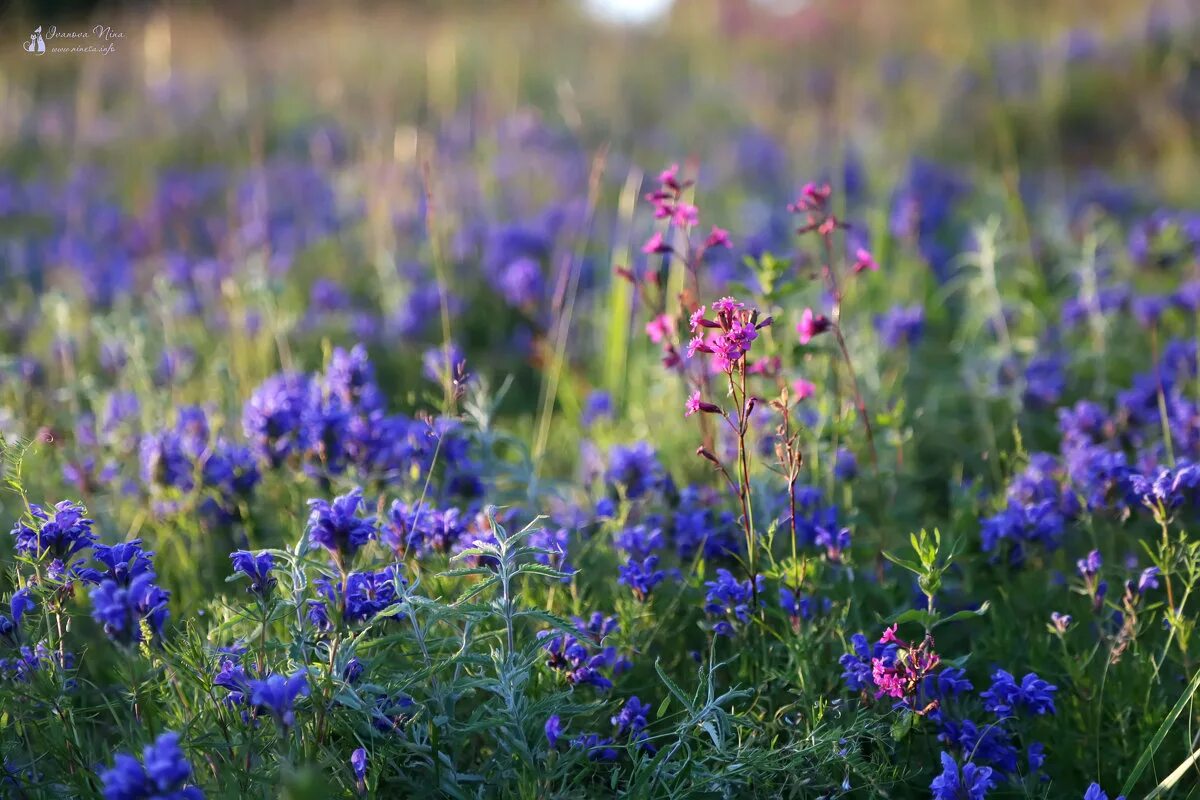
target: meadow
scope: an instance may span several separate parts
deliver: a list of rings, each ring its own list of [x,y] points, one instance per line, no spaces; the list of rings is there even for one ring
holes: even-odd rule
[[[55,22],[57,31],[105,29],[113,52],[26,52],[6,33],[0,76],[0,524],[0,751],[0,797],[193,800],[231,798],[853,798],[1179,800],[1200,796],[1200,545],[1189,529],[1200,516],[1200,15],[1191,2],[799,2],[683,1],[646,26],[615,25],[560,2],[155,11]],[[27,39],[41,20],[0,16]]]

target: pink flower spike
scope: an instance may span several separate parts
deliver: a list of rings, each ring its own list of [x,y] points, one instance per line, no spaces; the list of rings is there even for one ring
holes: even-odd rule
[[[683,226],[692,226],[698,223],[699,219],[697,206],[685,203],[679,203],[674,207],[673,220],[676,224]]]
[[[664,238],[661,232],[655,232],[646,243],[642,246],[642,252],[648,254],[659,254],[671,252],[673,248],[665,242]]]
[[[646,326],[645,330],[651,341],[657,344],[662,342],[664,338],[675,329],[675,323],[673,318],[667,314],[663,314],[653,318]]]
[[[705,248],[721,246],[728,248],[732,247],[728,231],[714,225],[711,232],[705,241]]]
[[[673,189],[678,190],[681,186],[678,179],[679,166],[677,163],[671,165],[660,173],[658,177],[658,182]]]
[[[743,304],[732,297],[725,297],[718,300],[713,304],[714,310],[719,314],[724,314],[730,316],[743,307]]]
[[[807,308],[803,311],[801,319],[797,326],[797,331],[800,344],[806,345],[816,336],[830,329],[832,323],[823,315],[816,315],[811,308]]]
[[[701,396],[698,390],[689,395],[685,405],[685,417],[690,416],[700,411],[701,403]]]
[[[802,378],[798,378],[793,382],[792,387],[796,395],[797,402],[802,401],[814,395],[816,390],[815,384]]]
[[[864,248],[858,248],[856,252],[856,260],[852,268],[855,273],[860,273],[867,270],[874,271],[878,271],[879,268],[877,263],[870,252]]]

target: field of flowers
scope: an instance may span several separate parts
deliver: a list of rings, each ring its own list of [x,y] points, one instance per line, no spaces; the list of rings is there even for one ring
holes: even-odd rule
[[[58,24],[58,30],[120,29],[115,53],[26,53],[7,33],[0,59],[0,433],[0,626],[0,798],[68,798],[715,797],[1159,800],[1200,797],[1200,543],[1188,530],[1200,516],[1200,11],[1191,2],[809,2],[782,11],[731,0],[688,0],[645,28],[587,19],[572,3],[295,9],[231,18],[196,11]]]

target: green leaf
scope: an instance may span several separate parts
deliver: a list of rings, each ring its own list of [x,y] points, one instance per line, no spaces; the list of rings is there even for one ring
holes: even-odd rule
[[[986,601],[976,610],[962,610],[954,613],[934,623],[932,627],[936,627],[951,622],[985,616],[990,607],[990,601]]]
[[[885,551],[881,554],[890,561],[915,574],[920,575],[924,574],[925,570],[921,565],[916,562],[899,557]]]
[[[690,700],[683,692],[681,688],[668,676],[661,666],[661,659],[655,659],[655,668],[660,678],[666,686],[669,692],[691,713],[695,713]]]
[[[1127,796],[1132,795],[1135,785],[1166,737],[1171,728],[1200,686],[1200,668],[1193,676],[1168,715],[1163,721],[1153,738],[1143,751],[1129,776],[1122,787],[1121,794]]]

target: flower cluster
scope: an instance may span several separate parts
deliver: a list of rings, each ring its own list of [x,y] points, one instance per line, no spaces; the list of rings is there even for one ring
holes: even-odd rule
[[[770,317],[759,319],[759,310],[751,308],[731,297],[724,297],[712,304],[715,319],[706,318],[706,307],[702,306],[695,310],[690,317],[690,329],[693,335],[688,345],[687,355],[690,359],[698,352],[711,356],[711,369],[715,372],[732,373],[740,367],[745,367],[745,359],[758,335],[759,331],[771,325],[774,320]],[[716,412],[697,408],[712,413]]]

